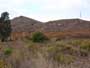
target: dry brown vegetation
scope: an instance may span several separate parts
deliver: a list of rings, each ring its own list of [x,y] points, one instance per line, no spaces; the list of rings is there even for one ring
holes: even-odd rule
[[[0,41],[0,68],[43,68],[41,67],[46,68],[90,68],[90,58],[89,60],[90,56],[90,39],[68,39],[68,40],[66,39],[57,41],[53,40],[51,40],[41,43],[35,43],[30,40],[31,39],[24,38],[24,39],[10,42],[6,42],[2,43]],[[9,54],[5,53],[5,51],[8,51],[7,48],[11,49],[13,50],[9,50],[9,52]]]

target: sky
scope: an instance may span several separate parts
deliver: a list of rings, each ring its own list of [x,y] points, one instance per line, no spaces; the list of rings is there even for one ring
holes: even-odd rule
[[[11,19],[15,17],[22,16],[30,17],[31,18],[44,22],[52,20],[65,19],[75,18],[79,18],[87,20],[90,20],[90,0],[0,0],[0,15],[2,12],[6,12],[5,11],[9,12],[10,16]]]

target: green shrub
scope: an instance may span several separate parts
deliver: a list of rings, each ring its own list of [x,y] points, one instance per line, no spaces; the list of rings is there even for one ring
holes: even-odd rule
[[[34,33],[33,33],[32,37],[32,41],[35,42],[43,42],[48,39],[47,38],[43,33],[39,32],[36,32]]]
[[[5,48],[4,51],[5,56],[6,55],[10,55],[12,53],[12,49],[10,48]]]

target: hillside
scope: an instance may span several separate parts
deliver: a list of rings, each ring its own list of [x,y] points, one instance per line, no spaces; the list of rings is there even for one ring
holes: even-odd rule
[[[45,35],[46,35],[51,38],[51,37],[66,38],[70,37],[73,38],[71,37],[80,38],[84,38],[82,37],[86,38],[90,38],[90,21],[88,21],[80,19],[68,19],[58,20],[46,22],[44,23],[30,18],[22,16],[18,17],[17,17],[13,19],[12,19],[11,23],[12,22],[13,33],[13,37],[17,37],[17,38],[21,37],[30,36],[31,33],[37,31],[41,31],[45,33]]]
[[[41,27],[42,23],[41,22],[27,17],[21,16],[19,17],[17,17],[11,20],[12,28],[13,28],[13,32],[32,32]]]
[[[43,29],[46,31],[52,31],[52,32],[55,31],[55,32],[57,31],[61,32],[59,31],[71,31],[76,30],[74,31],[78,30],[76,31],[81,30],[90,30],[90,21],[87,21],[79,19],[62,19],[64,20],[59,20],[46,22],[46,24]],[[48,29],[49,30],[47,30],[47,29]]]
[[[90,21],[87,21],[79,19],[67,19],[59,20],[51,21],[44,23],[30,18],[22,16],[18,17],[17,17],[13,19],[12,19],[11,23],[12,21],[12,25],[13,31],[17,31],[18,33],[18,31],[23,32],[24,31],[31,32],[35,30],[38,30],[38,26],[39,28],[39,29],[46,32],[50,31],[51,32],[55,32],[59,31],[57,32],[64,31],[71,31],[76,30],[74,31],[79,30],[90,30]]]
[[[54,37],[57,38],[55,37],[60,38],[62,38],[60,39],[65,38],[90,38],[90,21],[86,21],[81,19],[62,19],[64,20],[59,20],[46,22],[44,26],[42,32],[43,30],[45,34],[50,38]]]

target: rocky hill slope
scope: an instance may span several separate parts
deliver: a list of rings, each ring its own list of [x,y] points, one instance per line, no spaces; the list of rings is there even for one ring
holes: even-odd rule
[[[34,31],[40,27],[41,27],[42,23],[41,22],[27,17],[21,16],[19,17],[17,17],[11,20],[12,28],[13,28],[13,32],[30,32]]]
[[[62,31],[71,31],[76,30],[74,31],[79,30],[90,30],[90,21],[87,21],[79,19],[64,19],[62,20],[50,21],[46,23],[43,29],[46,31],[59,31],[59,32]],[[49,30],[47,30],[47,29],[48,29]]]
[[[49,31],[53,32],[56,31],[54,32],[59,31],[59,32],[62,31],[66,31],[79,30],[90,30],[90,21],[87,21],[79,19],[67,19],[59,20],[51,21],[44,23],[30,18],[22,16],[18,17],[17,17],[13,19],[12,19],[11,23],[12,21],[12,25],[13,31],[15,31],[19,32],[17,31],[24,32],[22,31],[27,32],[25,31],[31,32],[37,30],[38,30],[39,27],[39,30],[45,31]]]

